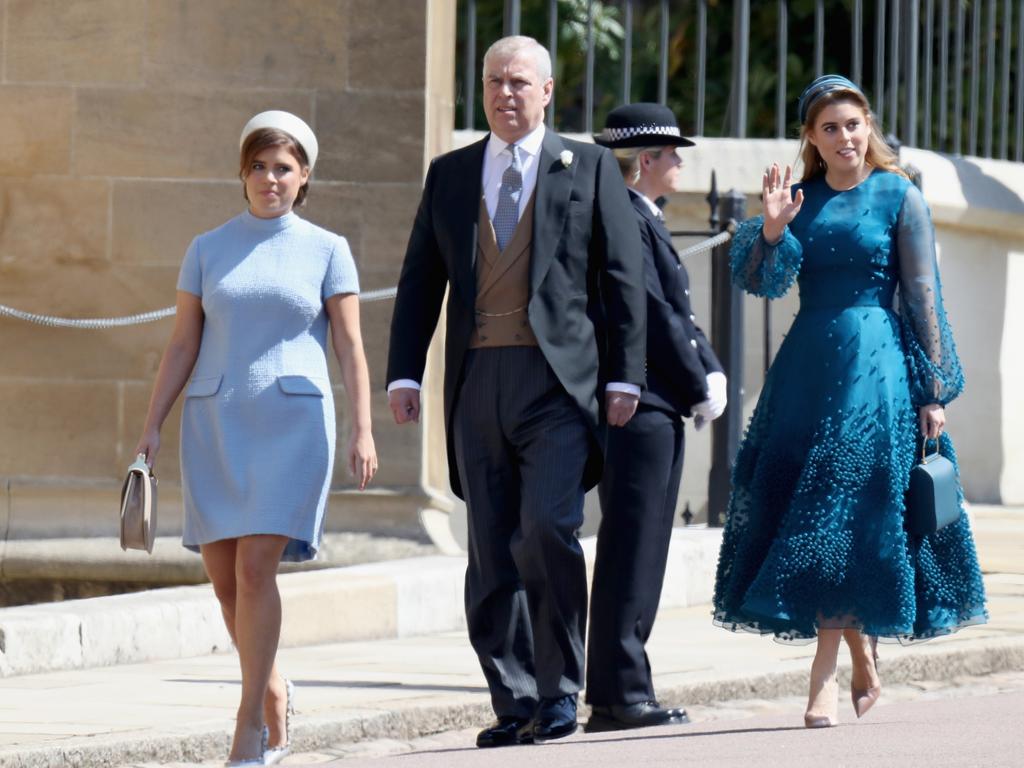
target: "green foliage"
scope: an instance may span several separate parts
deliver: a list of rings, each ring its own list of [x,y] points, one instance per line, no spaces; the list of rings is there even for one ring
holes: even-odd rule
[[[585,126],[587,29],[588,5],[593,16],[594,64],[593,126],[599,131],[609,110],[626,101],[658,101],[661,59],[661,3],[657,0],[633,0],[629,84],[623,80],[626,45],[625,0],[557,0],[558,24],[556,47],[554,121],[560,131],[583,131]],[[994,132],[996,153],[1003,121],[1012,127],[1014,103],[1005,114],[997,100],[1001,89],[1000,63],[1004,44],[1010,44],[1010,62],[1016,61],[1018,15],[1024,8],[1015,2],[1012,28],[1003,28],[1003,3],[996,4],[995,40],[987,40],[988,4],[978,0],[951,0],[949,81],[939,83],[939,5],[936,1],[932,44],[926,48],[925,5],[921,4],[921,57],[918,67],[918,136],[906,137],[906,55],[902,54],[897,112],[894,117],[888,96],[874,109],[882,114],[886,129],[895,118],[903,142],[957,151],[952,145],[953,121],[959,121],[965,142],[969,133],[971,23],[973,7],[980,4],[981,57],[978,113],[979,153],[984,139],[985,56],[989,50],[997,51]],[[698,61],[702,43],[698,33],[696,2],[673,0],[669,4],[666,101],[678,117],[682,130],[692,135],[723,136],[730,134],[730,97],[732,81],[734,1],[728,0],[707,1],[703,125],[697,125]],[[778,57],[778,1],[751,2],[748,57],[747,136],[774,137],[777,131]],[[788,7],[784,136],[793,137],[800,131],[795,108],[800,92],[815,76],[815,0],[789,0]],[[823,71],[853,76],[852,0],[825,0]],[[875,75],[876,3],[865,0],[860,40],[862,68],[860,84],[871,99],[888,87],[889,69],[882,84]],[[504,0],[476,0],[477,14],[475,93],[479,94],[480,60],[488,44],[501,36]],[[521,30],[551,48],[548,0],[521,0]],[[456,125],[464,126],[465,95],[464,70],[467,0],[459,0]],[[952,56],[957,3],[964,5],[967,26],[964,71],[956,72]],[[925,125],[923,71],[928,55],[933,65],[932,121]],[[953,115],[953,86],[959,76],[964,96],[962,115]],[[939,90],[944,87],[950,101],[946,116],[938,115]],[[474,107],[476,128],[487,127],[478,94]],[[939,124],[945,120],[947,140],[938,147]],[[1011,72],[1010,94],[1016,93],[1016,80],[1023,73]],[[891,29],[891,17],[886,16],[886,30]],[[891,0],[885,10],[891,15]]]

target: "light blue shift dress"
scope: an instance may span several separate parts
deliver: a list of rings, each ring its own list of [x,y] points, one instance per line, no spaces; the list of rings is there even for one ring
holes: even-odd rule
[[[185,394],[181,434],[182,489],[185,513],[182,545],[196,552],[201,544],[253,534],[276,534],[290,537],[281,560],[302,561],[315,558],[320,539],[335,450],[335,416],[326,358],[328,319],[323,301],[334,294],[359,292],[358,278],[347,240],[308,222],[291,212],[279,218],[261,219],[246,211],[217,228],[195,238],[186,252],[177,287],[201,298],[205,318],[198,358]]]

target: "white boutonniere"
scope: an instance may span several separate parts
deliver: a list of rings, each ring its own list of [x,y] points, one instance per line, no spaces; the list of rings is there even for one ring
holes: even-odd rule
[[[563,150],[560,154],[560,160],[564,168],[568,168],[571,164],[573,160],[573,152],[569,150]]]

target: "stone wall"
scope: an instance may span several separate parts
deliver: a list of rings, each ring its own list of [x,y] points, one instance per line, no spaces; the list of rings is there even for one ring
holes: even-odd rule
[[[239,130],[253,113],[272,108],[290,110],[310,122],[322,146],[308,204],[300,214],[349,238],[365,290],[395,285],[428,159],[447,148],[452,127],[455,0],[6,0],[0,7],[0,263],[0,303],[28,311],[72,317],[106,317],[142,312],[174,304],[177,269],[190,239],[244,209],[236,161]],[[104,331],[52,329],[0,317],[0,480],[8,497],[0,502],[0,525],[11,536],[45,533],[49,519],[56,534],[113,531],[112,489],[117,487],[140,431],[154,376],[173,321]],[[374,423],[381,465],[374,495],[356,494],[342,460],[336,466],[328,526],[399,529],[414,533],[424,447],[420,434],[394,428],[383,394],[390,301],[364,305],[362,318],[374,392]],[[165,492],[161,533],[170,533],[181,524],[176,500],[179,404],[167,421],[157,467]],[[334,366],[340,450],[347,437],[346,399]]]

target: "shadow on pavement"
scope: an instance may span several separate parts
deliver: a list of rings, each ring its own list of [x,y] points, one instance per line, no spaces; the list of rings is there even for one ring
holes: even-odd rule
[[[466,686],[431,684],[412,684],[399,682],[381,681],[349,681],[297,680],[293,678],[292,682],[299,688],[344,688],[367,689],[389,689],[440,691],[474,693],[487,693],[488,689],[484,686]],[[239,686],[241,682],[237,679],[193,678],[164,678],[165,682],[206,684]]]

